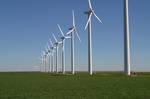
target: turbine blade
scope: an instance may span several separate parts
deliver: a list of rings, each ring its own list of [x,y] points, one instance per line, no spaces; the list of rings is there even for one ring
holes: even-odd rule
[[[48,50],[50,50],[50,46],[48,42],[47,44],[48,48]]]
[[[92,13],[91,13],[88,20],[86,24],[85,29],[86,30],[91,19],[92,15]]]
[[[79,41],[81,42],[81,39],[78,33],[76,28],[75,27],[75,32]]]
[[[72,10],[73,20],[73,25],[75,28],[75,19],[74,10]]]
[[[60,31],[60,32],[62,35],[63,37],[64,35],[64,34],[59,24],[58,23],[58,27]]]
[[[58,41],[53,33],[53,36],[55,40],[55,42],[59,42]]]
[[[96,12],[93,12],[94,15],[100,23],[102,23],[101,19],[94,13]]]
[[[74,30],[74,28],[72,29],[68,32],[66,33],[67,35],[71,34]]]
[[[62,41],[61,41],[59,42],[58,43],[58,44],[62,44]]]
[[[49,39],[51,46],[53,46],[53,41],[52,43],[51,39]]]
[[[91,0],[88,0],[90,9],[94,9],[92,7]]]
[[[41,53],[41,57],[43,57],[43,53]]]
[[[46,45],[45,47],[45,51],[47,54],[48,50],[48,49]]]
[[[45,51],[43,51],[43,55],[45,55]]]
[[[69,36],[64,37],[67,39],[68,39],[72,38]]]

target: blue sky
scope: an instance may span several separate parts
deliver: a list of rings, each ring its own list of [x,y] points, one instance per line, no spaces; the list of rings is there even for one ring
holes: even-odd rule
[[[87,20],[87,16],[82,13],[88,9],[88,0],[0,0],[0,71],[7,70],[38,70],[40,63],[38,59],[42,50],[43,50],[49,38],[52,38],[52,32],[58,37],[60,35],[56,24],[60,24],[64,32],[67,32],[69,27],[72,25],[72,14],[71,12],[74,8],[77,27],[78,31],[82,40],[81,44],[76,38],[75,45],[76,46],[75,53],[75,60],[76,70],[87,70],[87,31],[83,31]],[[94,70],[123,70],[123,0],[91,0],[96,13],[100,17],[104,24],[100,24],[94,17],[93,20],[93,66]],[[150,38],[150,15],[149,11],[150,7],[150,0],[129,0],[130,29],[131,37],[131,56],[132,65],[131,69],[138,71],[150,71],[150,47],[149,45],[150,41],[149,36]],[[66,43],[66,62],[67,70],[71,69],[70,68],[70,46],[69,39]],[[59,69],[61,69],[61,66],[59,62]]]

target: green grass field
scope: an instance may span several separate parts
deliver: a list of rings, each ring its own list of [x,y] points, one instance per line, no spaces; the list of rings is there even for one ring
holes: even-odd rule
[[[54,74],[38,73],[0,73],[0,99],[150,99],[150,73],[144,73],[134,77],[128,77],[123,74],[119,73],[99,73],[92,76],[90,76],[86,73],[82,73],[74,75],[58,75]]]

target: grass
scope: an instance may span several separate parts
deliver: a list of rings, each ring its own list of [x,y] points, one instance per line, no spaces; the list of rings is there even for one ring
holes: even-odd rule
[[[80,73],[73,76],[74,75],[58,75],[54,74],[38,73],[0,73],[0,99],[149,99],[150,97],[150,73],[141,73],[136,76],[132,77],[128,77],[121,73],[101,73],[95,74],[91,76],[86,73]]]

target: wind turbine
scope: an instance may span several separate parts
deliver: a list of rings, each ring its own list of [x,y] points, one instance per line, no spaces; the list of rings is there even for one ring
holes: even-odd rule
[[[47,56],[45,51],[43,51],[43,56],[44,68],[44,72],[46,72],[46,60]]]
[[[129,25],[129,19],[128,4],[128,0],[124,0],[124,72],[128,75],[130,75],[130,67],[131,65],[130,60],[131,62],[130,57],[130,40]]]
[[[65,73],[65,39],[68,39],[72,37],[66,36],[65,36],[59,24],[58,27],[62,36],[60,37],[62,46],[62,70],[64,75]]]
[[[73,26],[70,28],[68,29],[70,30],[67,34],[67,35],[71,34],[71,70],[73,75],[75,73],[74,66],[74,43],[75,39],[74,41],[75,36],[74,38],[75,34],[74,36],[75,32],[77,36],[79,41],[81,42],[81,40],[77,31],[75,21],[74,10],[72,10],[73,22]]]
[[[42,72],[42,67],[44,67],[43,54],[42,52],[41,55],[38,59],[42,62],[40,62],[41,64],[40,68],[40,72]]]
[[[41,54],[42,66],[43,66],[42,71],[43,72],[45,72],[45,55],[43,54],[45,54],[44,50]]]
[[[50,38],[49,40],[51,45],[50,49],[51,47],[51,57],[52,55],[51,62],[51,71],[54,72],[54,58],[55,46],[54,46],[52,41],[51,40]]]
[[[48,54],[49,58],[48,56],[49,65],[48,72],[51,72],[51,49],[49,45],[49,43],[47,43]]]
[[[48,49],[49,48],[45,47],[45,56],[46,54],[45,59],[46,64],[45,68],[45,72],[48,72],[50,70],[46,71],[47,69],[48,66],[49,68],[49,54]]]
[[[54,42],[56,49],[56,73],[58,73],[58,47],[61,42],[59,42],[56,38],[54,34],[53,33],[54,40],[55,38],[55,44]]]
[[[85,31],[86,30],[88,26],[88,67],[90,75],[94,74],[93,73],[92,68],[93,63],[92,65],[92,16],[94,15],[97,20],[101,23],[102,23],[102,22],[99,17],[95,14],[95,12],[93,8],[90,0],[88,0],[89,4],[89,11],[88,11],[84,13],[88,15],[88,19],[87,23],[85,27]]]

